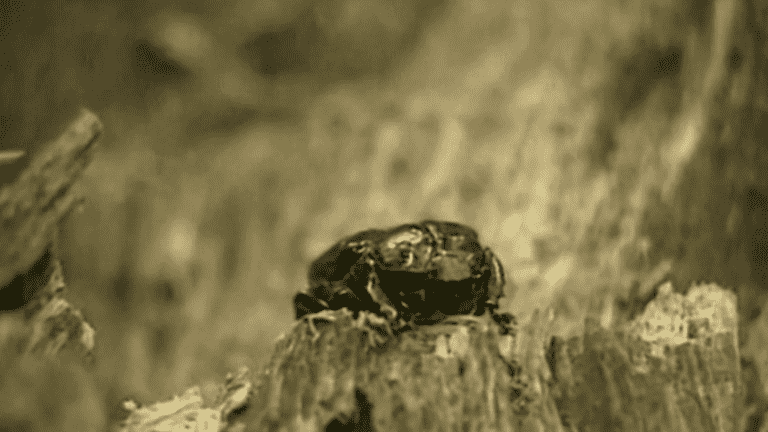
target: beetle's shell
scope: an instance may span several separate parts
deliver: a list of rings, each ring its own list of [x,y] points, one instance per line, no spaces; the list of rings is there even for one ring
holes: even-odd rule
[[[335,309],[346,307],[354,311],[368,310],[377,313],[384,307],[394,308],[401,318],[421,325],[441,321],[446,315],[469,314],[481,315],[487,310],[494,311],[503,292],[504,274],[500,263],[490,250],[481,246],[476,232],[467,226],[450,222],[426,220],[419,224],[401,225],[386,231],[374,229],[360,232],[335,244],[312,263],[308,275],[310,286],[308,292],[299,294],[294,298],[297,318],[322,308]]]
[[[375,229],[360,232],[339,242],[327,250],[314,261],[310,267],[308,277],[310,284],[311,294],[323,297],[323,293],[314,291],[329,281],[341,281],[346,277],[352,267],[366,254],[370,252],[376,241],[385,235],[385,231]],[[356,246],[349,246],[352,244]]]

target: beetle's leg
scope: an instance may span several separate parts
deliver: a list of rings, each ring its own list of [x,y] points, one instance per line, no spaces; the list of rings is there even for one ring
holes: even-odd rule
[[[504,270],[502,264],[489,248],[484,248],[484,259],[487,265],[489,265],[490,275],[487,288],[487,295],[488,299],[494,302],[499,298],[505,296],[504,291],[505,279]]]
[[[294,306],[297,320],[309,314],[320,312],[329,308],[329,305],[324,301],[309,295],[303,292],[299,292],[294,297]]]
[[[368,278],[368,282],[366,286],[367,291],[375,303],[379,305],[382,313],[384,313],[389,321],[394,322],[398,315],[397,309],[394,308],[385,293],[381,289],[378,282],[378,278],[375,274],[375,272],[371,272]]]
[[[371,312],[363,310],[359,312],[358,318],[355,321],[355,326],[367,334],[371,346],[379,346],[385,341],[384,337],[376,329],[382,326],[391,337],[393,335],[392,331],[387,320]]]
[[[315,324],[316,319],[322,320],[330,322],[334,322],[337,318],[333,314],[334,311],[328,310],[324,310],[319,312],[307,315],[304,318],[307,322],[310,329],[313,335],[312,339],[312,343],[315,343],[320,336],[320,333]]]
[[[369,311],[361,311],[356,321],[356,325],[359,327],[367,326],[372,327],[376,326],[381,327],[387,330],[387,333],[392,334],[391,329],[388,322],[385,318],[381,317],[374,313]]]
[[[418,318],[417,314],[411,314],[407,320],[402,317],[399,318],[396,324],[396,330],[397,334],[401,333],[408,330],[414,330],[418,329],[421,325],[416,324],[416,319]]]

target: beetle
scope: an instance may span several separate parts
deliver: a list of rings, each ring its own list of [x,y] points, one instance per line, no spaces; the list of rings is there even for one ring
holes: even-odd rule
[[[418,223],[401,225],[387,230],[373,229],[362,231],[341,240],[329,248],[312,263],[308,273],[309,289],[294,296],[296,318],[300,319],[309,314],[345,308],[357,314],[364,312],[382,318],[394,329],[439,323],[451,315],[466,315],[479,316],[488,311],[503,329],[508,329],[514,318],[508,314],[496,314],[499,299],[504,295],[504,270],[499,260],[489,248],[483,248],[479,242],[477,233],[470,227],[454,222],[427,220]]]

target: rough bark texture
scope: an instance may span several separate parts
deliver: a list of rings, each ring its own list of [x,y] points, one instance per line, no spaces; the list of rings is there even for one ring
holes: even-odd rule
[[[122,426],[124,431],[167,430],[169,423],[189,428],[237,431],[417,431],[457,430],[468,431],[744,431],[744,391],[741,379],[735,295],[711,283],[692,287],[686,295],[674,293],[668,283],[637,318],[617,329],[604,329],[589,321],[584,336],[565,341],[550,336],[554,315],[537,313],[513,336],[501,336],[492,322],[470,320],[422,327],[388,339],[383,345],[375,343],[370,329],[345,310],[318,314],[312,325],[304,319],[279,340],[270,363],[251,385],[244,371],[223,385],[220,399],[211,404],[204,404],[197,388],[188,389],[184,396],[138,409],[127,407],[132,413]]]
[[[389,340],[381,349],[369,340],[367,329],[357,325],[349,312],[343,310],[330,314],[335,321],[319,325],[317,338],[305,320],[279,343],[269,368],[261,378],[254,405],[259,413],[250,430],[324,430],[328,427],[352,430],[388,430],[411,431],[455,430],[514,430],[515,413],[523,408],[521,396],[525,390],[516,365],[510,358],[511,336],[499,336],[496,328],[489,324],[474,329],[472,325],[443,325],[424,327]],[[500,347],[507,347],[505,356]]]
[[[65,285],[61,266],[55,255],[55,243],[60,221],[80,199],[73,186],[88,163],[102,126],[97,116],[83,109],[60,137],[42,146],[33,154],[26,169],[11,183],[0,188],[0,312],[0,370],[5,371],[0,377],[0,430],[64,430],[103,431],[107,420],[99,408],[102,396],[89,369],[95,341],[95,332],[79,310],[71,305],[63,296]],[[19,158],[6,158],[2,164],[6,166]]]
[[[593,322],[588,322],[584,337],[576,338],[564,343],[555,339],[549,354],[554,373],[553,387],[563,423],[580,431],[687,431],[727,431],[744,430],[741,424],[744,404],[737,330],[736,297],[714,285],[703,285],[692,288],[686,296],[672,292],[671,284],[667,284],[641,315],[619,331],[604,330]]]
[[[36,292],[34,298],[26,305],[25,316],[32,329],[25,352],[31,354],[39,353],[49,357],[55,357],[65,345],[71,346],[85,357],[90,359],[94,345],[95,331],[84,318],[80,310],[72,306],[63,296],[65,285],[61,267],[59,261],[53,261],[49,278],[44,287]]]
[[[94,332],[79,310],[70,305],[63,296],[65,285],[61,267],[54,254],[59,222],[81,198],[72,188],[90,161],[93,150],[102,130],[102,125],[96,115],[82,108],[78,115],[58,138],[40,148],[31,158],[28,166],[14,182],[0,189],[0,291],[0,310],[12,310],[25,306],[25,318],[31,329],[24,353],[55,357],[65,345],[76,345],[82,354],[89,356],[94,346]]]
[[[471,322],[424,327],[401,335],[380,348],[370,343],[367,332],[344,310],[329,315],[333,322],[319,323],[316,337],[306,321],[300,323],[278,343],[270,366],[259,376],[246,430],[261,431],[299,430],[306,431],[337,430],[412,431],[465,430],[517,431],[522,430],[646,431],[667,430],[726,431],[739,430],[743,405],[738,346],[735,296],[711,284],[692,288],[687,296],[673,293],[668,285],[646,308],[642,316],[616,330],[601,329],[595,324],[588,325],[584,336],[563,343],[554,338],[549,353],[545,353],[547,323],[552,318],[538,315],[515,336],[499,336],[492,325],[479,326]]]
[[[14,277],[27,271],[49,248],[56,234],[58,222],[66,215],[81,198],[71,189],[90,160],[93,150],[102,130],[102,125],[96,115],[83,108],[79,115],[57,139],[47,144],[34,155],[29,165],[14,183],[0,189],[0,287],[6,286]]]

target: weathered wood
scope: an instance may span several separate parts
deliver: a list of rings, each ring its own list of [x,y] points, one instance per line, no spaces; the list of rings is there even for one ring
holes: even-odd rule
[[[250,371],[246,368],[241,368],[237,374],[229,374],[220,386],[214,400],[207,403],[199,387],[195,386],[188,389],[180,396],[175,396],[170,400],[156,402],[150,405],[140,407],[136,401],[128,400],[123,403],[123,409],[129,412],[129,416],[121,424],[120,431],[125,432],[186,431],[220,431],[228,427],[227,419],[243,409],[249,402],[253,385],[250,379]],[[229,429],[242,432],[242,427],[238,428]]]
[[[96,115],[86,109],[82,109],[79,115],[57,139],[44,146],[37,154],[33,155],[30,164],[15,182],[0,189],[0,287],[6,286],[15,276],[28,270],[48,249],[56,233],[58,222],[82,199],[72,188],[91,158],[96,143],[102,131],[102,125]]]
[[[301,322],[279,342],[269,367],[259,378],[253,404],[254,418],[247,421],[250,431],[291,430],[320,431],[327,429],[389,431],[486,430],[509,431],[519,430],[527,415],[535,385],[530,376],[522,376],[519,365],[512,359],[514,336],[500,336],[497,326],[489,320],[467,320],[459,323],[425,326],[390,339],[381,347],[372,342],[370,336],[374,330],[359,324],[347,310],[325,314],[332,322],[319,323],[317,336],[306,321]]]
[[[559,410],[566,426],[582,431],[740,431],[744,404],[737,330],[736,295],[713,285],[693,286],[687,295],[673,293],[671,284],[667,283],[639,317],[618,331],[602,329],[594,322],[588,321],[584,336],[564,342],[556,340],[550,353],[554,373],[553,390]]]
[[[66,346],[70,346],[85,358],[90,359],[95,345],[95,332],[93,328],[85,319],[80,310],[72,306],[63,296],[65,285],[60,263],[54,260],[51,265],[50,277],[44,287],[37,291],[34,297],[26,307],[25,314],[32,330],[25,350],[27,354],[54,357]]]
[[[209,410],[194,389],[186,391],[193,402],[182,404],[184,397],[156,403],[141,410],[134,408],[123,426],[125,431],[157,430],[157,425],[173,422],[192,429],[206,427],[235,431],[426,431],[449,430],[484,431],[670,431],[740,431],[743,420],[743,392],[737,336],[736,296],[712,284],[693,287],[687,295],[674,293],[667,283],[637,319],[608,331],[589,321],[584,335],[566,342],[548,337],[554,315],[538,313],[513,336],[501,336],[491,321],[467,319],[455,323],[421,327],[387,339],[383,345],[375,343],[379,334],[345,310],[319,313],[312,325],[304,319],[280,339],[268,367],[258,375],[248,402],[251,384],[244,375],[237,387],[236,406],[248,407],[245,415],[220,411],[224,405],[215,402]]]
[[[333,322],[321,324],[316,338],[306,322],[299,324],[279,343],[269,366],[259,379],[253,403],[254,417],[247,421],[250,431],[300,430],[321,431],[331,426],[349,430],[400,431],[473,430],[509,431],[528,430],[595,430],[638,431],[665,430],[736,431],[741,417],[742,396],[734,295],[710,284],[694,287],[687,296],[673,293],[668,285],[646,308],[643,315],[617,330],[606,330],[590,324],[584,336],[559,344],[546,357],[547,319],[540,316],[521,328],[517,336],[499,336],[492,326],[478,328],[472,324],[430,326],[402,334],[382,348],[373,347],[366,332],[344,311],[332,313]],[[546,358],[555,373],[550,375]]]

